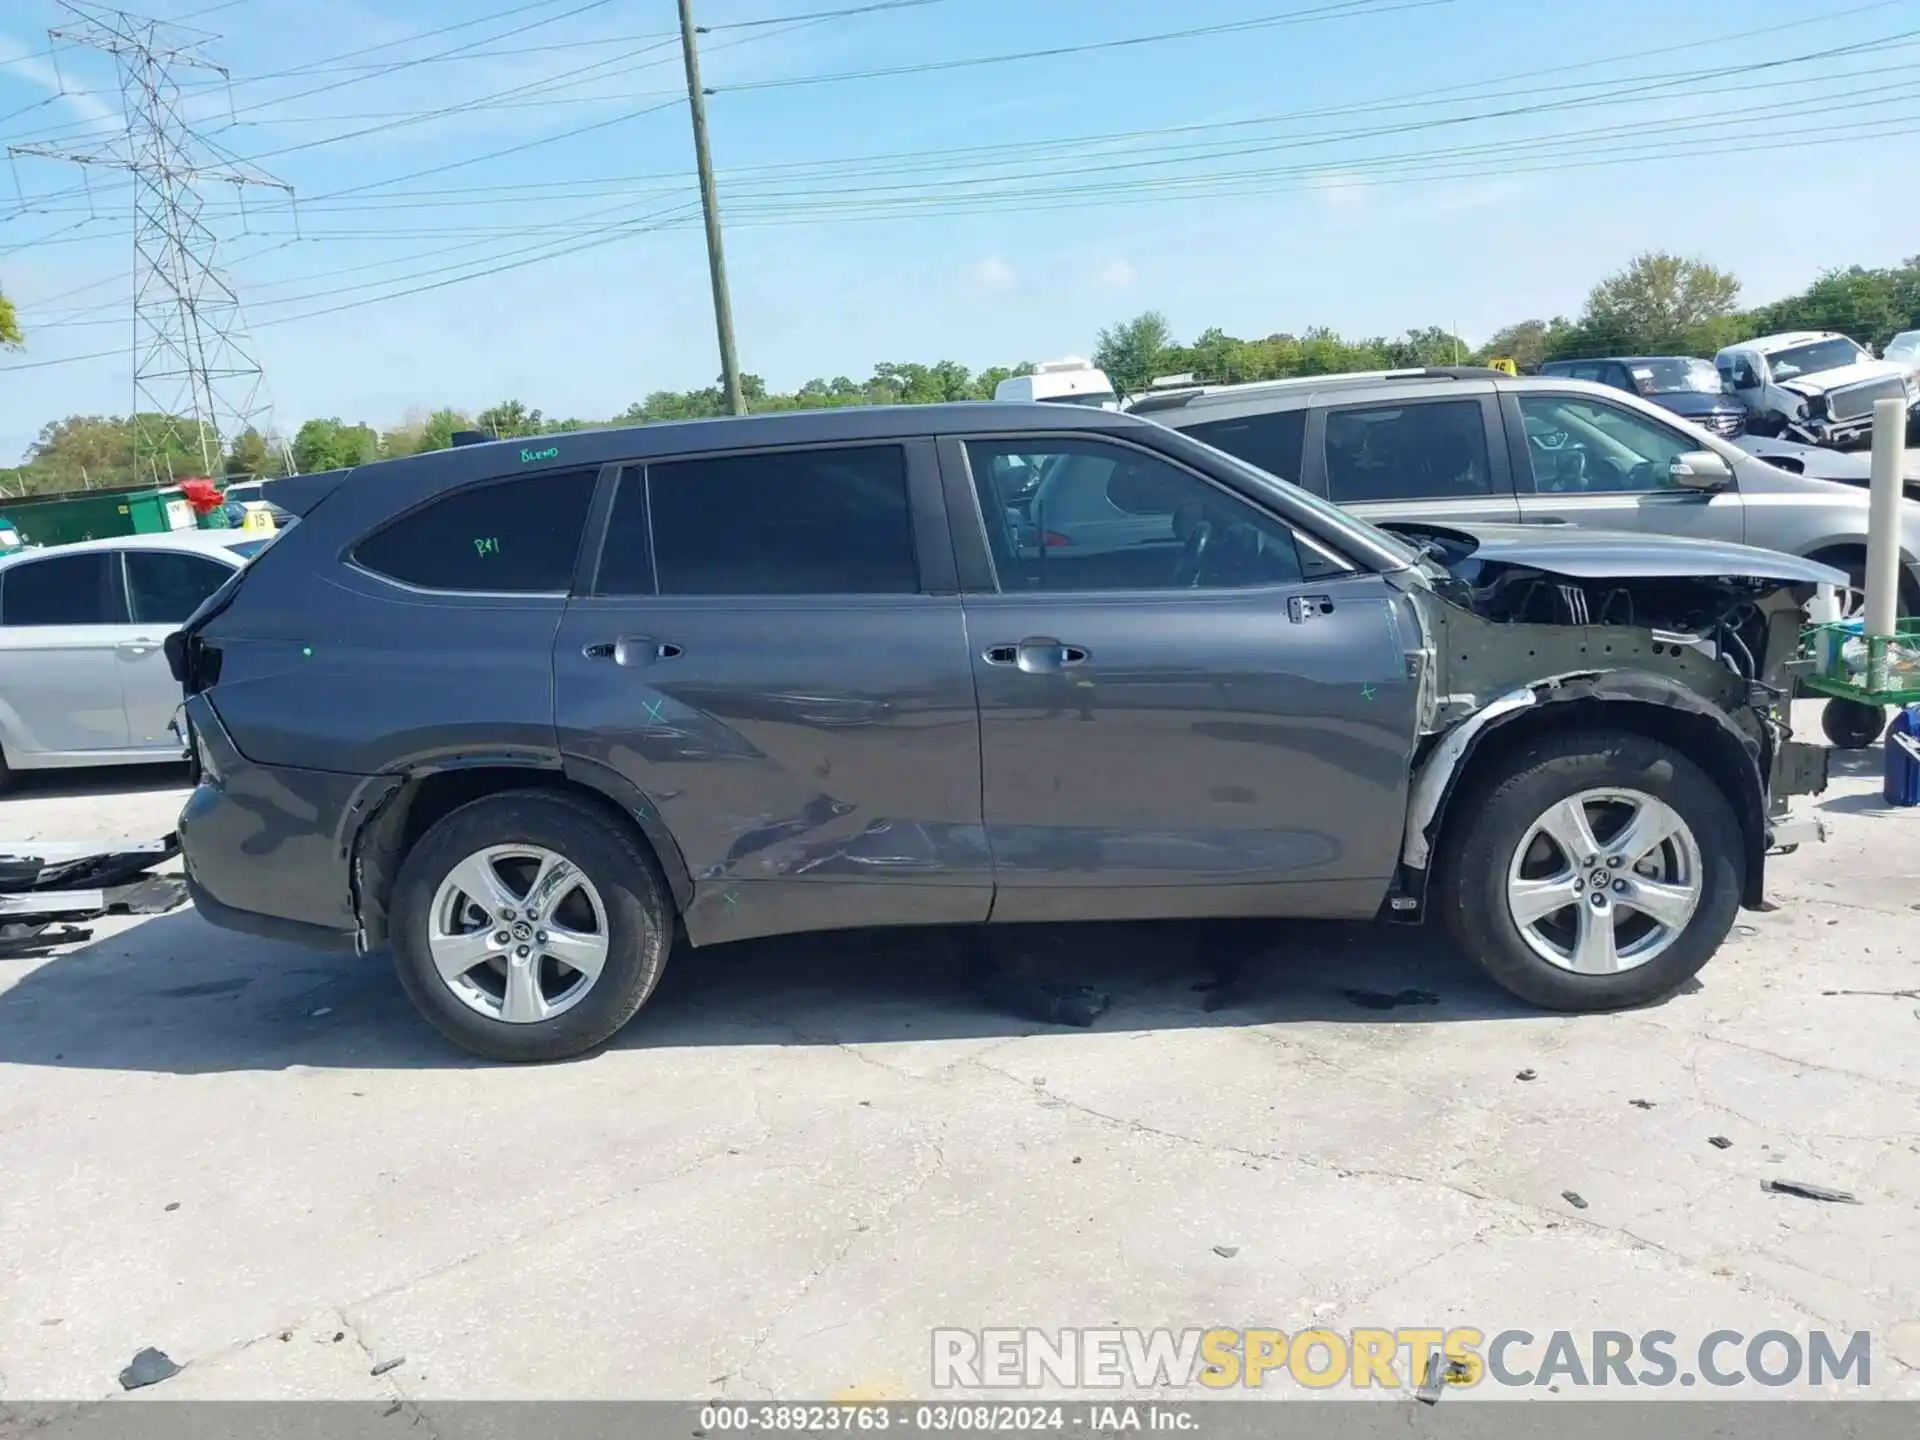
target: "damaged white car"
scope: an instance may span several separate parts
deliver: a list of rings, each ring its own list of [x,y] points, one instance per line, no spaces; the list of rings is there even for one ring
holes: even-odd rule
[[[1746,341],[1719,351],[1714,363],[1729,391],[1749,406],[1749,433],[1824,446],[1842,446],[1867,437],[1872,429],[1874,404],[1881,399],[1903,398],[1911,417],[1920,410],[1920,381],[1908,366],[1894,360],[1879,360],[1848,336],[1834,332],[1787,332]]]

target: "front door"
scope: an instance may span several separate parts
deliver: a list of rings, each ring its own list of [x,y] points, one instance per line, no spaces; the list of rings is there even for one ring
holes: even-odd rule
[[[967,628],[980,704],[984,816],[997,882],[992,919],[1014,921],[1253,913],[1371,914],[1381,901],[1402,836],[1414,707],[1397,602],[1382,579],[1353,569],[1247,501],[1160,456],[1111,439],[1038,435],[966,442],[948,449],[949,484],[985,521],[998,590],[966,596]],[[1121,508],[1164,516],[1164,541],[1086,555],[1021,536],[992,482],[1012,458],[1099,474]]]
[[[1523,435],[1530,473],[1523,477],[1520,501],[1522,517],[1529,521],[1737,542],[1745,540],[1744,505],[1736,483],[1711,493],[1676,486],[1670,471],[1675,458],[1704,448],[1698,440],[1641,413],[1586,395],[1550,392],[1509,397],[1511,422]]]
[[[184,743],[168,727],[182,700],[182,685],[172,677],[162,648],[166,635],[183,623],[235,570],[231,563],[180,551],[133,549],[122,551],[130,621],[127,631],[116,650],[130,747],[182,752]]]
[[[555,645],[555,705],[563,757],[617,772],[652,808],[679,851],[695,891],[685,922],[696,943],[829,927],[984,920],[991,901],[991,872],[981,820],[979,735],[968,649],[930,441],[735,454],[630,467],[621,476],[590,591],[571,601]]]
[[[126,638],[125,611],[113,552],[103,549],[23,559],[0,572],[0,738],[10,759],[29,764],[36,758],[71,757],[126,750],[129,740],[121,686],[119,648]]]

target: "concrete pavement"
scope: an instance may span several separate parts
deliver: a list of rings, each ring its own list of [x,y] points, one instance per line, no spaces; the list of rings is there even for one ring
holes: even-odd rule
[[[92,944],[0,965],[0,1406],[107,1398],[134,1351],[155,1344],[186,1368],[146,1394],[174,1398],[388,1398],[432,1408],[452,1398],[927,1396],[933,1326],[1413,1326],[1646,1331],[1872,1330],[1872,1394],[1920,1396],[1920,879],[1920,813],[1880,810],[1875,751],[1837,758],[1844,775],[1821,802],[1834,842],[1772,863],[1773,912],[1749,915],[1690,991],[1643,1013],[1569,1019],[1528,1013],[1483,982],[1431,932],[1275,925],[1269,954],[1227,989],[1212,989],[1189,927],[1111,927],[1075,942],[1116,1001],[1090,1033],[1031,1026],[990,1013],[962,986],[951,936],[828,936],[679,955],[649,1009],[605,1052],[570,1064],[514,1069],[469,1062],[413,1018],[385,962],[311,954],[212,930],[189,912],[100,926]],[[0,805],[6,833],[114,834],[169,826],[181,792],[111,780],[83,795],[39,786]],[[1844,1206],[1762,1193],[1776,1176],[1842,1188],[1863,1202]]]

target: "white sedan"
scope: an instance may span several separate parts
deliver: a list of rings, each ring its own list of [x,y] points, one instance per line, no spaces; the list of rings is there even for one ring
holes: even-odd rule
[[[184,743],[169,727],[182,696],[161,649],[166,636],[274,537],[256,532],[187,530],[13,551],[0,557],[0,786],[16,771],[152,762],[180,762],[184,757]]]

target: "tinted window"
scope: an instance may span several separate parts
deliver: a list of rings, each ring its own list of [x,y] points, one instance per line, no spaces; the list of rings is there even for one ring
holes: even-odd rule
[[[1641,492],[1675,488],[1670,469],[1673,458],[1700,448],[1683,435],[1637,414],[1582,398],[1539,395],[1520,398],[1536,491],[1560,494]]]
[[[1047,438],[1030,442],[978,441],[967,445],[969,461],[1002,591],[1217,589],[1288,583],[1302,579],[1302,556],[1290,528],[1197,476],[1144,452],[1107,443]],[[1035,471],[1042,477],[1029,498],[1008,487]],[[1315,553],[1315,561],[1338,571],[1339,563]]]
[[[790,451],[649,465],[647,479],[658,589],[662,595],[882,594],[916,593],[920,587],[910,519],[904,450],[896,445],[828,450]]]
[[[1439,500],[1482,496],[1491,493],[1491,473],[1481,408],[1477,401],[1449,401],[1331,411],[1326,420],[1326,460],[1330,498],[1340,504],[1386,500]]]
[[[570,586],[580,539],[597,472],[584,470],[524,476],[456,491],[430,503],[359,542],[354,559],[365,568],[409,585],[435,590],[505,593],[565,592]]]
[[[1184,428],[1185,433],[1278,477],[1297,484],[1301,480],[1306,410],[1285,410],[1271,413],[1203,423]]]
[[[118,624],[126,620],[113,580],[114,552],[103,550],[24,562],[10,567],[0,577],[0,622],[21,626]]]
[[[233,568],[200,556],[172,552],[131,550],[125,553],[126,577],[131,618],[138,623],[180,624],[233,573]]]

